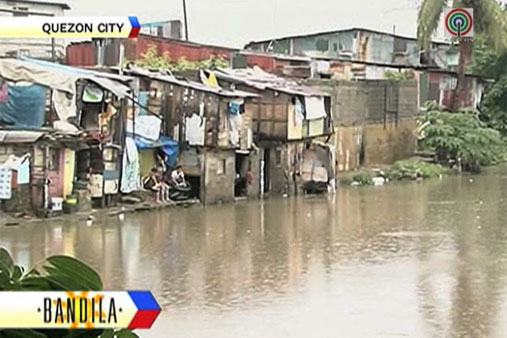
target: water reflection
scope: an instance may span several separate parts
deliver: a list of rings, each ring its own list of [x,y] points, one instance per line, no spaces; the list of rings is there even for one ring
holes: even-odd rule
[[[505,297],[507,250],[506,209],[507,205],[506,168],[498,168],[487,174],[473,177],[454,177],[441,181],[389,185],[378,188],[341,189],[336,196],[293,199],[276,199],[207,208],[174,209],[161,212],[128,215],[123,222],[106,215],[89,228],[81,218],[66,222],[50,222],[0,230],[0,245],[7,247],[21,264],[28,266],[50,254],[63,253],[76,256],[95,267],[101,274],[107,289],[151,289],[165,310],[151,331],[143,332],[143,336],[214,337],[394,337],[505,337],[507,308]]]

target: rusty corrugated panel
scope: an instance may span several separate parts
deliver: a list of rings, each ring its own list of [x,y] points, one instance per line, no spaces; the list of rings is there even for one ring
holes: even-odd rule
[[[92,66],[96,64],[95,47],[94,43],[90,41],[91,42],[86,42],[74,44],[67,45],[66,54],[66,64],[73,66]]]
[[[257,66],[263,69],[264,71],[272,73],[275,72],[276,68],[276,60],[274,56],[262,55],[246,55],[247,66],[252,67]]]
[[[226,47],[212,46],[176,40],[156,37],[144,35],[140,35],[136,40],[136,58],[140,58],[148,49],[152,45],[156,46],[159,56],[167,52],[169,55],[171,60],[174,61],[184,58],[189,61],[199,61],[214,56],[220,56],[229,59],[236,50]]]

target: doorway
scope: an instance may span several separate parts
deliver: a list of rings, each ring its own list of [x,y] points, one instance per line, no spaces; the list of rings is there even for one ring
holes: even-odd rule
[[[263,191],[266,193],[270,191],[271,189],[270,169],[271,167],[271,148],[265,148],[264,150],[263,163],[262,174],[263,172]]]
[[[235,158],[235,182],[234,189],[235,197],[247,197],[248,193],[248,174],[251,170],[250,163],[249,153],[243,154],[245,153],[238,153],[237,151]]]

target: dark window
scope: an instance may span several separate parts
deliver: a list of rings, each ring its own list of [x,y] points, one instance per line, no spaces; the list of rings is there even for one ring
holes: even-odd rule
[[[318,51],[322,51],[324,52],[329,50],[329,41],[325,39],[318,39],[316,43],[316,47]]]
[[[405,53],[407,50],[407,40],[398,38],[395,38],[394,43],[394,52],[397,53]]]
[[[16,17],[26,17],[29,15],[28,12],[29,8],[27,7],[13,7],[13,16]]]

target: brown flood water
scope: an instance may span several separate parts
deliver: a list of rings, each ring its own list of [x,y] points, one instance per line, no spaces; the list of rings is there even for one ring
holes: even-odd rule
[[[0,227],[0,245],[10,249],[18,263],[28,266],[50,254],[61,253],[75,256],[94,266],[100,273],[107,289],[151,289],[164,310],[151,330],[138,332],[144,337],[338,337],[352,338],[389,337],[507,337],[507,167],[497,167],[479,176],[458,176],[421,183],[392,184],[383,187],[343,188],[335,196],[292,199],[275,199],[204,208],[196,207],[130,215],[122,223],[115,217],[104,217],[88,228],[84,220],[25,225],[13,228]]]

